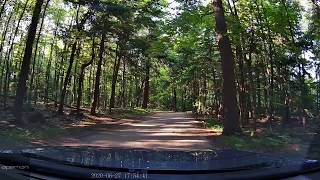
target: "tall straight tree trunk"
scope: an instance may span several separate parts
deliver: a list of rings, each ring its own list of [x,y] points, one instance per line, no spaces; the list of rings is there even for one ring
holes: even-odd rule
[[[116,107],[115,106],[115,93],[117,80],[119,68],[120,66],[120,61],[122,56],[121,53],[121,49],[120,47],[120,52],[117,52],[118,50],[118,45],[117,47],[116,53],[118,54],[115,59],[114,66],[113,76],[112,80],[111,95],[110,100],[109,111],[111,114],[112,108]]]
[[[92,79],[94,68],[94,62],[92,62],[92,66],[90,67],[90,71],[88,80],[87,91],[88,93],[87,98],[87,102],[90,102],[91,101],[92,93],[92,87],[91,89],[92,85]]]
[[[50,81],[51,71],[52,61],[53,51],[54,43],[56,36],[56,34],[57,28],[54,33],[54,37],[51,44],[50,51],[49,59],[47,63],[46,71],[45,76],[46,82],[46,86],[44,96],[46,105],[48,103],[49,97]]]
[[[125,108],[126,106],[126,100],[127,102],[126,95],[126,63],[125,59],[123,59],[123,63],[122,66],[123,64],[122,77],[122,85],[121,100],[121,104],[122,108]]]
[[[256,91],[254,83],[254,79],[252,71],[252,50],[249,50],[249,57],[247,61],[248,69],[248,77],[249,81],[248,90],[248,108],[250,112],[250,119],[252,120],[253,124],[254,128],[253,126],[254,131],[256,131]]]
[[[28,35],[25,47],[25,51],[24,56],[21,67],[17,88],[15,102],[15,114],[18,121],[20,121],[22,113],[23,104],[27,88],[26,84],[28,79],[29,71],[31,60],[33,46],[37,28],[40,16],[41,10],[41,8],[43,4],[43,0],[37,0],[35,5],[31,22],[28,32]]]
[[[148,109],[149,97],[150,81],[149,83],[150,75],[150,60],[148,59],[147,58],[146,65],[145,78],[144,89],[143,102],[142,107],[146,109],[147,107]]]
[[[236,56],[238,61],[239,75],[239,95],[240,115],[240,120],[242,125],[247,125],[248,123],[248,119],[247,98],[246,88],[244,66],[244,60],[243,60],[245,56],[243,52],[243,48],[242,44],[244,41],[242,37],[243,37],[243,31],[241,25],[240,19],[238,15],[238,11],[236,7],[236,3],[234,0],[230,0],[232,1],[232,7],[231,4],[228,0],[228,6],[234,17],[236,22],[236,27],[240,34],[235,38],[236,40]]]
[[[67,51],[67,48],[68,46],[66,41],[64,44],[64,46],[61,57],[58,67],[57,77],[56,88],[55,86],[56,90],[56,102],[57,102],[55,107],[57,107],[58,103],[58,96],[62,93],[63,85],[64,70],[63,65],[65,59],[66,59],[65,55]]]
[[[273,54],[274,56],[273,45],[273,40],[271,34],[270,26],[267,18],[264,18],[263,18],[258,4],[257,2],[259,1],[255,1],[256,5],[257,5],[258,15],[259,19],[258,19],[261,24],[262,28],[263,31],[264,29],[264,27],[262,21],[265,19],[267,33],[268,39],[268,51],[267,49],[268,52],[270,68],[270,77],[268,80],[270,84],[270,87],[267,92],[267,90],[265,90],[265,105],[269,115],[268,116],[268,122],[270,130],[272,130],[272,122],[274,118],[274,72],[274,61]],[[265,9],[262,1],[261,4],[263,14],[264,12],[265,14]],[[262,37],[264,41],[266,38],[264,35]],[[265,42],[263,42],[263,46],[266,47]],[[268,66],[266,62],[266,64],[266,69]],[[266,81],[265,88],[267,84],[267,82]],[[268,100],[268,104],[267,102]]]
[[[7,51],[7,56],[5,57],[6,65],[6,73],[4,89],[4,107],[6,107],[7,101],[7,95],[9,88],[10,84],[9,80],[10,74],[10,65],[9,67],[10,60],[10,56],[13,49],[14,44],[16,36],[17,36],[21,21],[25,13],[29,0],[27,0],[24,5],[23,9],[19,17],[14,33],[10,42],[10,46],[8,52]],[[2,80],[1,78],[0,81]],[[1,88],[1,84],[0,86]]]
[[[239,67],[239,89],[240,113],[240,118],[242,125],[246,125],[248,123],[247,121],[247,117],[246,96],[245,80],[244,75],[244,68],[243,57],[242,48],[239,44],[238,46],[237,44],[236,51]],[[240,43],[239,41],[238,43]]]
[[[85,73],[84,73],[86,68],[92,64],[95,58],[95,40],[93,36],[92,43],[92,49],[91,60],[87,63],[83,64],[81,67],[79,79],[78,90],[77,107],[77,111],[80,112],[82,97],[83,86],[83,82],[85,77]]]
[[[73,63],[75,58],[75,54],[77,47],[77,41],[76,39],[72,46],[71,55],[70,57],[69,64],[66,74],[64,82],[62,91],[61,92],[60,102],[59,106],[58,111],[59,114],[63,114],[64,106],[64,102],[67,89],[67,87],[69,83],[71,78],[71,74]]]
[[[5,44],[7,33],[9,29],[9,25],[12,17],[13,17],[14,11],[15,10],[11,11],[8,19],[5,24],[5,28],[3,32],[2,31],[2,35],[0,43],[0,65],[1,69],[0,82],[0,87],[2,87],[3,85],[2,86],[2,81],[4,74],[4,65],[2,65],[3,59],[2,61],[3,57],[3,49]],[[0,88],[0,95],[2,89]]]
[[[270,28],[268,26],[267,30],[268,28],[269,43],[268,48],[269,46],[269,52],[270,70],[270,81],[269,98],[269,115],[268,119],[269,125],[269,127],[272,131],[272,123],[274,119],[274,68],[273,47],[273,42],[272,40]]]
[[[17,52],[17,56],[19,59],[23,59],[23,53],[24,51],[23,44],[19,44],[18,49],[20,50],[18,51]],[[21,65],[21,61],[14,61],[15,65],[14,63],[14,71],[15,69],[16,73]],[[18,77],[16,75],[15,77],[14,75],[13,82],[17,82]],[[24,35],[23,31],[22,33],[21,31],[20,39],[23,39]]]
[[[173,87],[173,91],[172,104],[172,110],[175,112],[177,112],[177,94],[176,87]]]
[[[78,47],[76,51],[76,55],[75,59],[76,61],[74,66],[73,77],[72,75],[73,80],[71,84],[72,90],[72,97],[70,103],[70,105],[78,103],[77,102],[77,84],[78,76],[77,78],[78,73],[77,71],[79,63],[79,61],[81,53],[81,44],[79,41]]]
[[[245,58],[248,70],[248,77],[249,83],[247,88],[248,92],[248,104],[247,106],[250,113],[250,119],[252,120],[253,124],[254,128],[253,126],[254,131],[256,131],[256,92],[254,80],[252,66],[252,57],[255,46],[254,48],[254,31],[252,31],[251,34],[251,38],[249,47],[248,58]]]
[[[43,27],[45,17],[48,5],[49,5],[50,0],[46,0],[48,1],[46,2],[42,16],[42,18],[39,31],[37,37],[36,41],[34,54],[33,58],[31,76],[30,81],[30,85],[29,100],[33,99],[32,98],[31,95],[32,97],[32,92],[34,89],[33,85],[34,81],[35,72],[35,68],[37,57],[38,50],[41,34]]]
[[[227,28],[226,19],[225,19],[223,6],[221,0],[213,0],[213,5],[216,23],[216,27],[218,46],[220,52],[222,64],[223,84],[223,104],[224,118],[223,123],[224,127],[223,134],[226,135],[231,135],[236,133],[241,132],[239,120],[239,115],[237,105],[236,90],[234,70],[235,68],[233,55],[231,46],[229,38],[227,35]]]
[[[139,78],[137,76],[133,77],[135,78],[135,98],[136,96],[135,102],[135,106],[138,107],[141,105],[141,91]]]
[[[282,127],[287,127],[285,126],[289,123],[290,119],[290,104],[289,89],[288,91],[289,86],[286,84],[284,84],[283,92],[284,100],[284,107],[282,121],[281,123]],[[286,79],[285,77],[284,79]],[[285,82],[287,82],[286,80]]]
[[[104,50],[105,42],[105,37],[106,37],[105,33],[103,33],[101,38],[100,49],[99,55],[99,59],[97,67],[96,77],[95,82],[95,87],[93,100],[91,110],[91,115],[96,115],[96,109],[99,102],[100,90],[100,83],[101,71],[103,59]]]

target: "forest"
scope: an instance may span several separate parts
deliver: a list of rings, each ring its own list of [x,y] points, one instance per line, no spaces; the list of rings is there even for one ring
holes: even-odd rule
[[[5,115],[13,114],[14,124],[28,124],[27,112],[31,109],[37,110],[40,106],[45,107],[61,117],[70,113],[79,114],[86,112],[92,116],[116,114],[120,109],[159,110],[163,111],[184,112],[190,111],[197,117],[222,123],[224,135],[240,134],[247,129],[254,133],[262,126],[270,130],[289,127],[294,124],[304,128],[319,125],[320,95],[320,2],[316,0],[218,0],[207,1],[193,0],[187,1],[177,0],[34,0],[0,0],[0,113],[3,121]]]

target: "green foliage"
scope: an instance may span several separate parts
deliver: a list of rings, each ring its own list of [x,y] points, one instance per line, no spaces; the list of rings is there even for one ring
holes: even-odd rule
[[[140,108],[134,108],[132,109],[115,109],[112,115],[110,116],[113,118],[119,119],[130,118],[146,116],[152,114],[153,110],[149,109],[148,110]]]
[[[289,136],[287,135],[283,135],[271,133],[270,134],[266,134],[258,136],[252,136],[254,137],[248,136],[228,136],[222,137],[222,141],[226,144],[236,149],[242,150],[255,151],[272,152],[276,152],[280,150],[284,150],[288,144],[300,143],[300,140]]]
[[[208,119],[205,123],[206,128],[213,130],[215,133],[222,133],[223,131],[223,127],[222,123],[217,120],[213,119]]]

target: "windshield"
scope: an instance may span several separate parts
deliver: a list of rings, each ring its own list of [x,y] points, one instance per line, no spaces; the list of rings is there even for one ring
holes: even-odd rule
[[[0,0],[0,152],[27,152],[47,160],[53,160],[103,167],[132,167],[131,162],[141,168],[158,169],[180,169],[203,170],[245,167],[284,157],[292,160],[318,160],[320,156],[320,60],[320,2],[316,0],[196,0],[189,1],[173,0]]]

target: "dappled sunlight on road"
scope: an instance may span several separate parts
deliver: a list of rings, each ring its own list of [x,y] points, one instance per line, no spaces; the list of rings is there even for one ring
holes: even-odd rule
[[[52,142],[56,145],[79,147],[87,146],[94,147],[110,147],[133,148],[141,148],[169,150],[175,149],[178,150],[196,150],[213,149],[210,139],[214,136],[220,135],[220,133],[207,129],[203,128],[201,123],[189,117],[186,117],[185,113],[158,113],[152,116],[143,117],[138,120],[124,119],[116,120],[105,118],[94,119],[96,124],[90,128],[82,128],[80,133],[71,133],[69,138],[62,138],[56,141]]]

